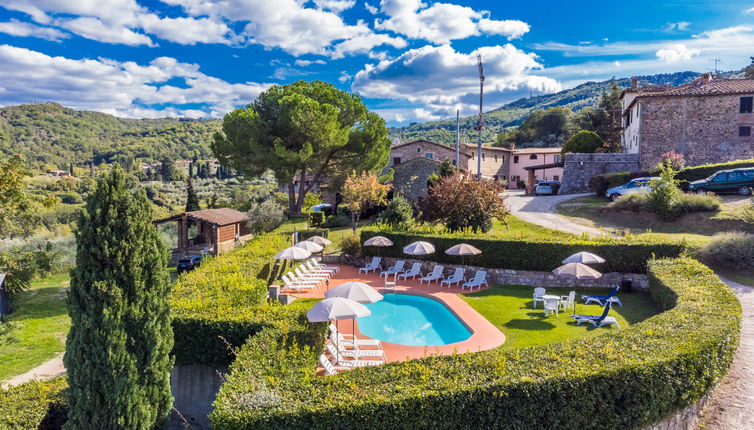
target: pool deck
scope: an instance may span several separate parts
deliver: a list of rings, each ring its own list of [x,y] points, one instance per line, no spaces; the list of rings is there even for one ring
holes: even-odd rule
[[[468,289],[462,291],[460,287],[441,287],[436,283],[420,285],[418,279],[400,280],[394,292],[428,297],[441,302],[454,314],[458,317],[472,334],[467,340],[440,346],[409,346],[386,342],[381,342],[388,362],[404,361],[412,359],[435,355],[449,355],[455,353],[477,352],[495,348],[505,343],[505,336],[492,324],[464,301],[458,294],[470,293]],[[330,279],[330,289],[345,282],[356,281],[365,283],[380,291],[384,289],[384,278],[374,273],[366,274],[358,272],[358,268],[344,265],[340,265],[341,271]],[[301,298],[323,298],[327,288],[323,284],[315,291],[288,293]],[[359,337],[366,338],[359,330],[357,321],[355,325],[355,333],[353,333],[351,320],[343,320],[337,325],[343,334],[355,334]]]

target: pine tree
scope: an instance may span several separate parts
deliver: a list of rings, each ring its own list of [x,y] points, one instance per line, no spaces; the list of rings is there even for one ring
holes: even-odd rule
[[[198,195],[194,189],[192,181],[190,177],[187,181],[187,200],[185,210],[187,212],[196,211],[200,209],[200,205]]]
[[[170,354],[173,344],[173,335],[170,323],[169,304],[170,282],[166,271],[167,253],[151,223],[152,212],[144,189],[128,189],[122,168],[116,165],[111,171],[102,174],[78,221],[76,267],[72,272],[68,301],[68,312],[72,321],[64,358],[70,387],[67,429],[149,429],[165,425],[173,402],[170,389],[170,372],[174,362]]]
[[[194,162],[192,162],[189,164],[189,168],[188,173],[189,178],[191,178],[195,177],[194,170]]]

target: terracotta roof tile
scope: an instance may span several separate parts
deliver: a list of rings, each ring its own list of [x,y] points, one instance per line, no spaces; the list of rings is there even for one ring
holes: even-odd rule
[[[754,79],[713,79],[709,82],[703,85],[700,80],[696,80],[692,83],[676,87],[659,88],[655,85],[648,88],[643,87],[639,88],[637,97],[688,96],[711,95],[738,94],[754,94]]]

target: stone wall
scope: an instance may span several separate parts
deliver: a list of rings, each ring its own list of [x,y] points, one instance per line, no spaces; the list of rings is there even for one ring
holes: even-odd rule
[[[393,187],[396,192],[404,196],[414,204],[417,204],[419,198],[427,196],[427,180],[433,174],[439,174],[441,164],[435,161],[423,158],[416,158],[414,159],[394,166]]]
[[[589,192],[588,185],[589,179],[593,176],[607,173],[628,172],[639,171],[639,154],[612,153],[576,154],[570,153],[565,155],[565,163],[563,171],[563,176],[559,194],[569,194]]]
[[[613,272],[604,274],[601,278],[594,280],[578,280],[559,277],[550,272],[513,270],[498,268],[486,268],[464,265],[450,265],[444,264],[444,273],[446,277],[451,275],[456,267],[463,267],[466,271],[466,278],[471,278],[476,270],[485,270],[488,274],[488,284],[493,285],[522,285],[536,287],[557,288],[555,287],[570,288],[575,286],[584,287],[602,287],[609,288],[613,286],[620,285],[623,280],[632,280],[634,289],[644,291],[648,290],[648,281],[646,275],[642,274],[621,273]],[[407,270],[416,262],[422,263],[422,273],[430,273],[437,264],[436,262],[408,259],[403,259]],[[382,268],[387,268],[393,265],[398,258],[382,257]],[[325,259],[325,263],[340,264],[335,255]],[[361,267],[366,264],[366,260],[371,260],[371,257],[363,261],[353,262]]]
[[[687,166],[724,162],[750,158],[754,158],[754,136],[738,137],[739,126],[754,126],[754,113],[739,114],[740,97],[744,95],[717,95],[674,97],[646,97],[640,99],[641,107],[640,121],[641,121],[640,141],[641,169],[649,169],[661,161],[660,155],[673,150],[684,155]]]
[[[702,413],[709,398],[709,394],[707,394],[698,401],[675,413],[658,423],[645,429],[646,430],[687,430],[696,429],[698,420]]]
[[[175,366],[171,373],[171,390],[174,398],[173,411],[170,418],[169,429],[210,429],[208,414],[213,410],[212,404],[224,380],[224,374],[228,373],[228,368],[218,369],[206,366],[193,365]]]

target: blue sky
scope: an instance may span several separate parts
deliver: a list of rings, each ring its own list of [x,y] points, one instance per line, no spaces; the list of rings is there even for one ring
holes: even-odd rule
[[[557,91],[590,80],[688,70],[703,72],[714,67],[713,58],[721,59],[720,70],[740,69],[754,56],[754,0],[738,1],[709,0],[608,2],[595,0],[572,2],[543,0],[526,2],[450,0],[446,3],[413,0],[5,0],[0,3],[0,105],[49,101],[80,109],[96,110],[127,117],[221,117],[230,110],[248,103],[269,86],[304,79],[321,79],[361,95],[369,107],[382,115],[391,125],[452,117],[458,108],[465,115],[474,113],[478,90],[476,54],[481,52],[486,70],[486,108],[491,109],[523,96]]]

